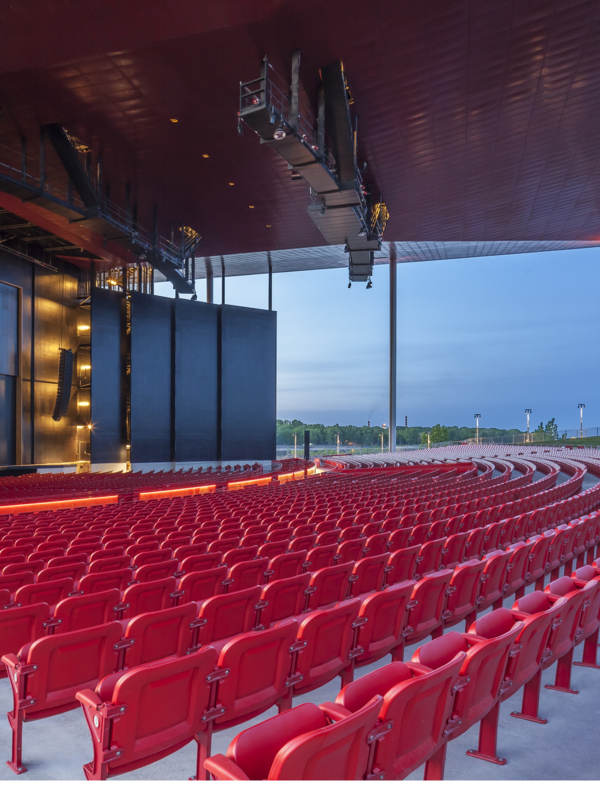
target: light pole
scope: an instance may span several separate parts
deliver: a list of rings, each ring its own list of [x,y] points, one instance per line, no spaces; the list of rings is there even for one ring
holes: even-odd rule
[[[338,432],[336,435],[336,451],[337,455],[339,455],[340,449],[340,436]]]
[[[479,445],[479,419],[481,418],[481,414],[479,413],[474,413],[474,415],[476,426],[476,444]]]
[[[297,457],[297,433],[294,433],[294,459],[298,458]]]
[[[578,403],[578,408],[580,412],[580,438],[583,438],[583,410],[586,406],[586,404],[584,403]]]
[[[525,409],[526,419],[526,443],[530,443],[530,416],[532,412],[532,408],[527,408]]]
[[[384,435],[383,430],[380,434],[381,451],[383,454],[384,450]]]

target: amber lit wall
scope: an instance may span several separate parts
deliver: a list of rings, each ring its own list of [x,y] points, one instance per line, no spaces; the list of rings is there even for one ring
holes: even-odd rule
[[[15,429],[15,444],[1,453],[0,463],[35,464],[69,462],[77,459],[77,410],[75,392],[72,393],[67,415],[56,423],[52,418],[58,383],[59,347],[71,348],[75,353],[78,345],[77,326],[80,305],[77,296],[78,280],[66,271],[52,272],[8,254],[0,253],[0,282],[18,288],[18,353],[16,370],[16,398],[0,397],[0,415],[5,427]],[[0,330],[0,351],[6,355],[13,331]]]

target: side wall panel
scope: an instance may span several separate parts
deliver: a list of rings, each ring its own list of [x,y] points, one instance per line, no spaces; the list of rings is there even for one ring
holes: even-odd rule
[[[230,306],[223,306],[221,329],[221,428],[222,446],[221,459],[267,460],[275,457],[276,393],[276,312]]]
[[[175,371],[174,422],[174,448],[176,461],[216,460],[218,456],[218,335],[219,307],[214,305],[186,300],[175,300],[174,305],[174,367]]]
[[[172,303],[170,299],[149,295],[133,294],[131,304],[131,462],[156,462],[172,460],[171,443],[171,345]]]
[[[126,456],[122,443],[122,427],[123,413],[121,395],[121,378],[122,374],[121,353],[121,311],[123,299],[121,294],[96,288],[92,293],[91,322],[92,333],[91,338],[91,417],[93,424],[91,435],[91,460],[96,463],[126,461]]]

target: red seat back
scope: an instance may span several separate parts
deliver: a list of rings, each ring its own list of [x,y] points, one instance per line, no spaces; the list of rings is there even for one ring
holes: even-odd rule
[[[298,626],[297,621],[293,620],[263,631],[247,633],[233,637],[222,649],[219,655],[218,668],[229,670],[228,678],[218,688],[218,703],[224,707],[225,711],[215,722],[215,728],[230,727],[266,710],[289,693],[287,682],[291,672],[292,656],[290,649],[294,642]]]
[[[186,603],[190,601],[201,601],[226,591],[226,585],[224,584],[227,574],[227,567],[223,565],[215,568],[204,570],[194,571],[186,573],[180,580],[178,590],[182,592],[181,602]]]
[[[115,646],[122,636],[122,630],[119,622],[110,622],[99,626],[41,637],[28,646],[23,660],[28,664],[36,665],[36,670],[28,674],[25,679],[24,694],[35,698],[35,703],[25,710],[25,719],[33,719],[59,713],[77,707],[76,692],[94,686],[100,677],[116,669],[117,657]]]
[[[117,608],[120,600],[120,591],[116,588],[110,588],[103,591],[68,597],[58,603],[55,609],[54,618],[59,621],[56,630],[61,633],[99,625],[115,620],[118,614]]]
[[[413,581],[406,581],[369,595],[365,598],[360,609],[359,616],[364,622],[359,629],[358,636],[358,646],[361,650],[356,659],[357,664],[369,663],[375,661],[398,648],[402,649],[404,637],[404,630],[407,612],[406,607],[415,585]]]
[[[50,608],[46,602],[26,606],[4,609],[0,615],[0,629],[1,655],[10,653],[16,654],[23,645],[44,636],[45,632],[44,624],[50,619]],[[0,668],[0,676],[5,675],[6,671],[3,664]]]
[[[78,586],[79,590],[85,593],[93,593],[103,591],[106,589],[117,588],[121,591],[125,590],[132,580],[132,570],[128,568],[121,569],[103,572],[91,573],[80,579]]]
[[[353,597],[366,592],[379,591],[383,586],[386,577],[385,568],[389,557],[385,553],[360,559],[354,565],[351,577],[351,590]]]
[[[303,679],[294,685],[294,693],[299,694],[325,684],[350,666],[352,657],[351,652],[354,635],[353,624],[357,617],[360,609],[360,600],[351,600],[326,610],[313,612],[303,619],[298,630],[298,642],[306,642],[306,646],[298,654],[296,670]]]
[[[23,606],[35,603],[44,602],[51,606],[53,606],[73,591],[73,581],[69,577],[42,583],[25,585],[16,591],[14,601],[18,604]]]
[[[305,610],[307,599],[306,591],[310,578],[309,572],[269,582],[262,590],[260,601],[262,606],[260,618],[261,626],[267,627],[280,620],[297,615]]]
[[[203,716],[209,705],[212,684],[206,678],[214,669],[217,654],[210,648],[204,648],[193,654],[133,668],[121,676],[114,686],[110,698],[101,698],[91,692],[78,694],[91,733],[94,750],[94,760],[83,767],[87,779],[99,779],[123,773],[159,760],[190,742],[205,726]],[[110,712],[118,711],[118,725],[111,721]]]
[[[300,551],[280,554],[272,558],[269,563],[266,572],[268,578],[270,582],[285,578],[292,577],[301,573],[306,559],[307,554],[307,550],[298,550]]]
[[[176,586],[176,578],[164,578],[154,581],[150,581],[129,586],[123,594],[123,604],[128,606],[124,611],[124,616],[133,617],[146,612],[159,610],[174,605],[174,594]]]
[[[401,549],[391,552],[387,564],[387,574],[386,583],[390,585],[414,579],[417,565],[417,558],[421,549],[419,545],[414,546]]]
[[[199,632],[199,644],[205,644],[251,630],[256,623],[257,604],[260,598],[261,590],[259,585],[246,589],[212,597],[203,602],[198,612],[198,618],[200,623]]]
[[[458,676],[465,657],[463,653],[458,653],[452,660],[436,669],[424,672],[411,663],[393,662],[347,685],[335,700],[354,712],[378,694],[383,696],[383,704],[379,714],[380,723],[391,723],[390,731],[377,743],[370,777],[375,777],[400,780],[428,760],[442,744],[446,725],[451,712]]]
[[[309,585],[309,599],[308,608],[313,609],[343,600],[348,596],[350,589],[350,584],[349,580],[353,567],[352,563],[345,563],[323,568],[312,573]]]
[[[125,664],[129,667],[171,656],[181,656],[186,654],[192,645],[193,641],[193,625],[196,615],[196,607],[194,603],[188,603],[183,605],[142,614],[134,618],[128,623],[125,635],[126,639],[133,640],[131,645],[125,652]]]

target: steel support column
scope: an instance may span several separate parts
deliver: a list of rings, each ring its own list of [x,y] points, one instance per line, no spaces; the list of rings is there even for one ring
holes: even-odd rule
[[[396,449],[396,366],[397,354],[396,350],[397,340],[397,264],[395,243],[391,242],[389,248],[389,451],[393,453]]]
[[[225,303],[225,274],[226,270],[225,265],[225,260],[222,255],[220,259],[221,261],[221,275],[222,281],[221,304],[224,305]]]
[[[210,258],[205,258],[206,278],[206,302],[213,304],[213,272],[211,263]]]
[[[272,279],[273,273],[271,253],[267,251],[268,269],[268,310],[272,311]]]

